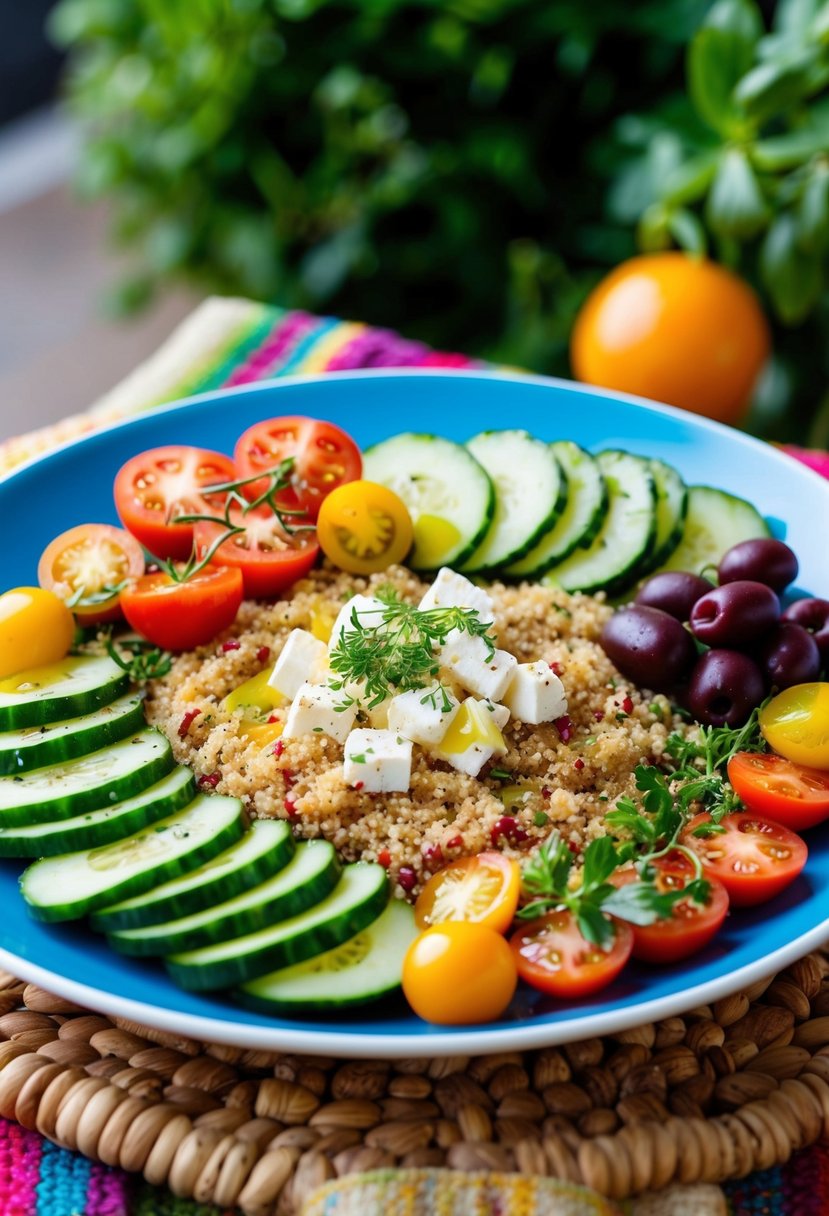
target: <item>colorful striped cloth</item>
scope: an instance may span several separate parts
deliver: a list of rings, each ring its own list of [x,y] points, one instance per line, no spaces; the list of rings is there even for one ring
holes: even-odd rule
[[[232,299],[209,299],[184,321],[160,350],[86,413],[0,444],[0,473],[51,448],[114,421],[193,394],[279,376],[361,368],[408,367],[475,367],[481,364],[463,355],[436,351],[390,331]],[[217,1209],[182,1200],[122,1172],[93,1163],[7,1121],[0,1119],[0,1216],[226,1216]],[[829,1211],[829,1148],[818,1146],[800,1153],[788,1166],[763,1172],[726,1187],[732,1216],[818,1216]],[[392,1195],[384,1210],[395,1211]]]

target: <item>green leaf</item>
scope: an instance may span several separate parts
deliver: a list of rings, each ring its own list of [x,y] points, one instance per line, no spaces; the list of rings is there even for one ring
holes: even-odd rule
[[[707,192],[716,173],[719,163],[719,148],[705,151],[687,160],[672,171],[666,172],[660,184],[662,202],[669,205],[680,206],[697,201]]]
[[[747,156],[742,149],[732,148],[725,151],[708,197],[706,208],[706,219],[711,229],[720,237],[730,237],[739,241],[749,240],[763,229],[768,221],[768,209],[758,182]]]
[[[753,62],[753,45],[741,35],[728,30],[716,28],[703,28],[695,36],[689,48],[687,70],[690,96],[699,115],[712,129],[729,138],[738,136],[745,131],[745,117],[734,97],[735,87],[750,69]]]
[[[615,928],[599,907],[587,902],[580,904],[575,914],[576,922],[581,933],[585,940],[606,950],[610,948],[615,938]]]
[[[703,27],[721,29],[738,36],[751,46],[755,45],[764,32],[762,16],[756,4],[749,0],[717,0],[706,16]]]
[[[785,324],[795,325],[809,315],[819,298],[823,282],[822,270],[819,260],[803,252],[797,245],[797,223],[793,213],[785,212],[777,217],[767,233],[760,251],[760,273],[778,315]]]
[[[669,248],[671,243],[669,225],[669,213],[666,207],[660,203],[654,203],[641,214],[636,232],[637,246],[643,251],[649,253],[660,252]]]
[[[616,805],[616,809],[611,811],[605,816],[605,820],[611,827],[624,829],[629,832],[638,843],[653,844],[657,838],[652,822],[641,814],[633,802],[627,798],[620,798]]]
[[[798,248],[806,254],[818,255],[824,253],[829,245],[829,165],[819,164],[806,182],[796,214]]]
[[[612,840],[607,836],[595,838],[587,847],[584,854],[582,881],[583,890],[591,890],[603,883],[612,874],[618,863],[618,857]]]
[[[670,212],[668,218],[668,228],[677,245],[692,256],[703,257],[707,251],[707,240],[705,230],[701,222],[695,213],[685,208],[679,208]]]
[[[812,158],[829,152],[829,126],[802,128],[780,135],[757,141],[751,149],[751,157],[755,166],[762,171],[775,172],[798,167]]]
[[[764,123],[772,117],[783,113],[799,102],[813,90],[811,71],[817,63],[819,52],[818,47],[809,47],[802,50],[790,60],[779,62],[771,61],[760,64],[745,75],[735,89],[734,98],[757,123]]]

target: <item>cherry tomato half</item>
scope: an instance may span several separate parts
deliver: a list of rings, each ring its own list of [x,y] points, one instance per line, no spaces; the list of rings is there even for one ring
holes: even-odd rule
[[[751,812],[768,817],[795,831],[807,829],[829,818],[829,772],[805,767],[773,754],[737,753],[728,762],[728,778],[735,791]]]
[[[618,976],[630,957],[633,945],[633,931],[626,923],[614,919],[615,938],[609,949],[592,944],[584,938],[570,911],[565,909],[551,912],[521,925],[511,937],[510,942],[520,978],[541,991],[563,999],[579,998],[596,992],[608,985]]]
[[[682,900],[674,904],[670,916],[647,925],[631,925],[633,936],[633,957],[643,961],[657,963],[671,963],[688,957],[703,948],[720,929],[728,912],[729,900],[724,886],[716,879],[706,876],[711,888],[708,903],[700,904],[691,899]],[[680,852],[657,860],[653,864],[657,872],[655,884],[661,894],[685,888],[694,876],[693,866]],[[637,872],[633,868],[616,872],[609,880],[619,887],[638,881]]]
[[[315,520],[326,496],[339,486],[359,478],[362,471],[362,458],[356,443],[342,430],[329,422],[298,416],[273,419],[257,423],[242,434],[235,447],[234,460],[238,477],[242,479],[272,470],[290,456],[295,462],[291,480],[295,501]],[[244,491],[251,500],[268,489],[265,480],[252,483]]]
[[[203,488],[234,480],[235,474],[233,462],[225,455],[201,448],[180,445],[151,449],[132,458],[119,470],[114,483],[115,504],[121,523],[156,557],[185,560],[191,555],[193,543],[193,524],[173,523],[176,516],[198,514],[217,515],[223,508],[223,496],[205,496]]]
[[[771,699],[760,712],[759,720],[762,733],[771,748],[794,763],[818,769],[829,769],[829,682],[811,682],[790,687]]]
[[[491,1021],[501,1015],[512,998],[517,984],[516,966],[511,950],[501,935],[485,925],[465,922],[448,922],[431,927],[417,937],[408,949],[403,962],[402,984],[404,993],[414,1011],[425,1020],[439,1024],[454,1025]]]
[[[485,852],[475,856],[462,858],[440,870],[428,880],[416,902],[415,915],[418,927],[425,929],[434,924],[461,921],[483,924],[501,933],[506,932],[512,922],[517,907],[521,884],[520,869],[517,862],[494,852]]]
[[[243,583],[241,570],[209,565],[185,582],[177,583],[165,572],[146,574],[121,594],[121,604],[125,617],[132,628],[155,645],[170,650],[185,650],[207,643],[234,622],[243,597]]]
[[[401,498],[387,487],[362,479],[341,486],[331,492],[321,505],[318,520],[319,541],[324,554],[339,568],[352,573],[367,574],[382,571],[405,558],[413,542],[413,525],[407,507]]]
[[[212,564],[235,568],[241,571],[245,596],[249,598],[266,598],[275,596],[309,572],[318,557],[319,548],[314,531],[298,531],[292,535],[287,535],[271,508],[261,507],[244,514],[231,514],[232,523],[244,528],[243,532],[231,536],[220,545],[211,558]],[[222,525],[201,522],[195,525],[195,547],[197,555],[202,558],[226,529]]]
[[[808,854],[807,846],[800,837],[781,824],[759,818],[751,813],[741,812],[726,816],[719,825],[723,830],[714,834],[696,837],[695,829],[712,821],[707,813],[699,814],[689,822],[680,838],[682,844],[694,850],[701,859],[706,877],[718,879],[725,888],[732,905],[738,907],[755,905],[771,899],[793,882],[804,868]]]
[[[112,621],[120,617],[119,590],[113,590],[143,574],[145,567],[144,554],[138,541],[125,530],[102,524],[87,524],[72,528],[58,536],[47,546],[38,563],[38,581],[42,587],[52,591],[65,601],[71,601],[71,609],[82,625]]]

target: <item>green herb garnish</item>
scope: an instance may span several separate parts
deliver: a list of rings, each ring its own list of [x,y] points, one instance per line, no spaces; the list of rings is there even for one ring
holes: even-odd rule
[[[134,683],[141,683],[160,678],[168,674],[172,666],[172,655],[167,651],[152,645],[143,639],[130,637],[114,640],[109,636],[106,641],[106,651],[113,661],[126,672]]]

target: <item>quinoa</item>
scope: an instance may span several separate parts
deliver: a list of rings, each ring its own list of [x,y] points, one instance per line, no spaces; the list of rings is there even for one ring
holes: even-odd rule
[[[397,567],[367,579],[323,568],[295,585],[287,599],[274,603],[244,602],[232,630],[211,643],[176,658],[168,675],[148,686],[147,717],[168,736],[178,761],[191,766],[207,788],[242,799],[253,818],[289,818],[297,836],[328,838],[344,859],[381,861],[396,880],[404,868],[405,893],[413,897],[432,870],[453,859],[494,847],[512,857],[524,856],[557,828],[576,852],[604,831],[603,816],[620,796],[634,793],[634,766],[661,760],[669,732],[682,726],[665,698],[643,692],[620,675],[597,642],[601,628],[612,612],[602,596],[572,595],[536,584],[490,585],[498,644],[523,662],[544,659],[561,677],[568,699],[567,719],[531,727],[511,718],[503,733],[509,751],[485,767],[477,779],[458,772],[415,746],[410,788],[406,793],[367,794],[344,783],[342,745],[322,734],[263,743],[239,709],[230,714],[221,703],[228,693],[272,662],[294,627],[325,634],[345,600],[390,585],[405,599],[417,603],[428,586],[405,568]],[[273,725],[284,720],[288,707],[271,714]]]

